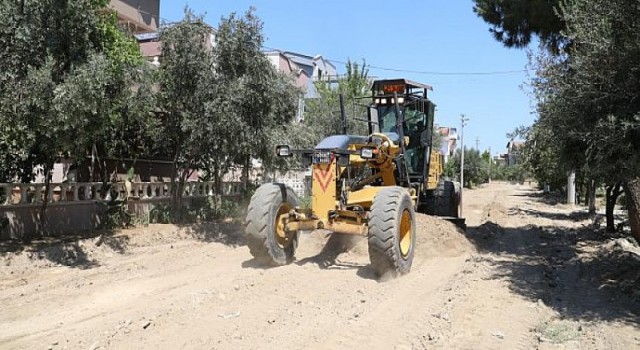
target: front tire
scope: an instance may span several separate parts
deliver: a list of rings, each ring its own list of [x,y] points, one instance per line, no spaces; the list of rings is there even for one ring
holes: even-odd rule
[[[248,209],[245,232],[250,253],[262,263],[274,266],[281,266],[293,261],[297,244],[297,233],[286,232],[284,228],[284,217],[298,205],[298,198],[291,188],[279,183],[268,183],[259,187],[252,197]]]
[[[369,255],[373,271],[379,276],[396,276],[405,274],[410,271],[415,250],[415,214],[412,200],[405,188],[395,186],[382,189],[375,196],[372,205],[370,214],[368,240]]]

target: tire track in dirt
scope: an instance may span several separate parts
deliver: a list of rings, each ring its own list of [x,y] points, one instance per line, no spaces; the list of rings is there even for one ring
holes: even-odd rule
[[[268,270],[254,263],[247,247],[234,245],[225,239],[204,240],[170,226],[151,226],[143,232],[128,233],[126,254],[120,254],[87,240],[80,245],[97,263],[86,269],[55,265],[55,261],[16,255],[4,260],[13,264],[0,271],[4,279],[0,291],[3,312],[0,316],[0,348],[85,348],[118,349],[139,347],[165,349],[193,348],[220,349],[474,349],[634,348],[640,335],[620,310],[634,304],[612,301],[610,295],[591,283],[613,283],[583,268],[596,267],[609,274],[609,262],[615,263],[619,258],[603,256],[596,264],[580,265],[575,259],[596,259],[597,242],[589,241],[571,257],[565,250],[576,242],[558,242],[558,236],[573,240],[571,228],[581,226],[570,218],[571,209],[558,205],[550,206],[538,200],[532,189],[518,185],[494,184],[465,192],[465,213],[470,228],[465,235],[440,219],[417,215],[416,254],[411,272],[400,278],[383,282],[376,281],[370,268],[366,240],[329,241],[321,232],[302,236],[296,263]],[[581,340],[560,345],[539,342],[534,328],[548,321],[582,327]],[[611,319],[597,320],[584,312],[593,312]],[[204,238],[213,233],[203,230]],[[559,282],[555,288],[546,284]],[[555,296],[565,299],[553,302]]]
[[[492,247],[498,255],[491,250],[482,252],[473,258],[474,263],[467,278],[467,288],[464,294],[466,299],[456,304],[454,312],[457,316],[454,329],[443,348],[476,349],[517,349],[522,350],[534,348],[537,343],[531,331],[539,321],[540,317],[535,305],[510,291],[508,277],[504,275],[503,265],[524,263],[516,257],[499,253],[506,251],[515,251],[514,247],[526,244],[530,237],[521,237],[522,232],[502,229],[511,225],[509,200],[506,191],[494,191],[486,194],[482,189],[470,193],[475,198],[467,202],[478,203],[478,197],[490,197],[490,201],[484,201],[484,205],[476,208],[470,219],[476,226],[469,229],[468,235],[485,238],[490,245],[498,244],[490,241],[496,241],[500,244]],[[506,250],[502,244],[509,245]],[[519,315],[511,318],[510,315]]]
[[[396,280],[385,282],[380,294],[397,296],[393,298],[381,299],[380,303],[363,313],[355,322],[333,334],[324,342],[310,346],[311,349],[350,348],[384,349],[411,348],[411,343],[405,340],[409,338],[413,339],[429,332],[429,326],[433,327],[432,331],[436,332],[445,325],[433,323],[429,324],[428,319],[433,319],[447,301],[450,281],[461,268],[465,259],[464,257],[458,257],[439,260],[423,261],[413,268],[411,273]]]
[[[446,331],[447,321],[441,310],[451,298],[455,277],[462,269],[467,255],[474,249],[461,232],[451,224],[435,218],[418,214],[417,217],[418,233],[416,249],[412,270],[409,274],[397,279],[384,282],[377,282],[368,288],[368,299],[365,307],[359,310],[356,317],[350,317],[346,324],[337,332],[332,333],[331,338],[317,343],[310,347],[315,349],[338,348],[362,348],[381,349],[410,348],[421,339],[427,339],[430,334],[440,334]],[[356,255],[366,256],[366,246],[355,246]]]

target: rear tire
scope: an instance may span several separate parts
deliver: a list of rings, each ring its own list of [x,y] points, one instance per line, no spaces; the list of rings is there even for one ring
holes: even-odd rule
[[[373,271],[379,276],[396,276],[405,274],[410,271],[415,250],[415,215],[413,203],[406,189],[396,186],[381,189],[374,198],[370,214],[368,240],[369,255]]]
[[[281,218],[298,205],[298,199],[293,190],[283,184],[275,183],[268,183],[259,187],[252,197],[248,209],[245,232],[250,253],[262,263],[274,266],[281,266],[293,261],[298,238],[296,233],[285,232]]]
[[[459,189],[456,192],[455,183],[451,181],[441,181],[436,189],[435,194],[435,215],[439,216],[450,217],[458,217]]]

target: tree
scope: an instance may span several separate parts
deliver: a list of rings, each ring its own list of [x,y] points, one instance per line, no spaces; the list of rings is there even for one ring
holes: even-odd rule
[[[55,86],[64,81],[65,76],[74,66],[85,62],[89,54],[98,44],[97,40],[93,40],[97,33],[98,16],[96,16],[99,5],[94,1],[63,2],[59,1],[22,1],[2,0],[0,7],[0,19],[3,25],[0,31],[0,79],[1,116],[0,123],[3,135],[0,148],[3,152],[3,173],[8,177],[19,176],[24,179],[29,179],[34,165],[42,164],[47,172],[51,170],[54,158],[60,150],[55,143],[60,135],[56,135],[52,110]]]
[[[74,95],[76,105],[101,103],[101,107],[112,102],[113,95],[120,94],[131,86],[113,83],[116,78],[112,73],[126,74],[125,69],[141,64],[142,60],[135,40],[120,30],[114,14],[104,10],[108,0],[84,0],[71,2],[55,0],[37,1],[19,1],[3,0],[0,9],[0,18],[5,24],[0,30],[0,41],[4,50],[0,51],[0,95],[3,107],[0,111],[0,126],[7,137],[0,141],[0,173],[6,181],[15,176],[27,181],[32,177],[31,170],[36,165],[43,165],[49,173],[53,162],[68,151],[70,123],[76,122],[77,115],[57,104],[63,100],[68,104],[71,85],[77,80],[65,81],[77,72],[85,72],[84,64],[95,64],[76,91],[84,93]],[[93,139],[92,135],[81,135],[88,132],[98,136],[99,130],[88,128],[75,129],[73,134],[85,140]],[[107,94],[96,101],[95,91],[83,89],[81,84],[102,84],[100,90]],[[100,129],[102,119],[92,116],[93,124]],[[99,57],[103,51],[108,62]],[[74,149],[80,146],[75,138]],[[115,72],[106,72],[106,66]],[[103,111],[94,107],[94,113]],[[86,155],[79,152],[80,160]],[[37,95],[32,91],[40,91]]]
[[[151,89],[151,68],[136,62],[115,61],[102,54],[92,54],[87,63],[76,68],[63,83],[58,86],[55,107],[57,114],[71,116],[67,117],[61,131],[67,135],[76,135],[72,138],[66,137],[61,140],[61,146],[65,156],[75,160],[80,165],[89,165],[89,178],[82,181],[95,181],[99,179],[105,182],[110,180],[104,160],[108,158],[136,158],[143,154],[150,155],[153,151],[152,139],[159,126],[159,121],[152,112],[154,104],[154,95]],[[89,154],[91,160],[86,159]]]
[[[214,57],[207,43],[214,30],[204,23],[203,18],[195,15],[189,9],[185,9],[185,15],[182,21],[176,24],[162,29],[160,33],[163,56],[159,71],[158,105],[162,116],[162,130],[157,141],[160,152],[171,160],[173,170],[170,189],[173,212],[178,220],[181,220],[182,202],[185,182],[202,164],[211,150],[216,150],[213,140],[221,134],[210,134],[211,129],[226,122],[226,117],[211,110],[211,103],[225,104],[223,87],[219,85],[214,73],[215,64]]]
[[[537,182],[540,187],[547,185],[552,189],[562,191],[566,183],[567,172],[570,168],[570,164],[562,160],[560,147],[562,141],[557,139],[555,134],[544,128],[540,124],[536,123],[530,127],[521,126],[517,128],[511,133],[507,134],[507,138],[520,138],[526,140],[521,152],[521,166],[522,170],[531,175]],[[510,170],[504,176],[510,179],[513,177]]]
[[[32,169],[39,164],[44,168],[45,182],[44,200],[40,216],[43,231],[50,177],[54,162],[60,158],[75,154],[81,160],[87,155],[79,149],[89,149],[80,143],[100,133],[78,119],[91,120],[98,128],[103,124],[96,120],[98,115],[103,115],[103,108],[66,108],[85,104],[93,107],[102,102],[110,103],[114,94],[131,88],[122,84],[113,85],[114,80],[104,68],[109,67],[122,73],[125,68],[123,63],[142,62],[140,56],[130,49],[124,53],[120,51],[136,42],[117,30],[115,19],[105,9],[108,0],[80,0],[76,1],[50,0],[39,1],[31,0],[14,1],[10,0],[0,0],[0,20],[3,24],[0,31],[0,126],[3,137],[0,141],[0,181],[12,180],[17,177],[27,182],[33,177]],[[100,91],[89,91],[85,88],[88,82]],[[72,93],[77,99],[70,104]],[[76,136],[72,141],[70,135]]]
[[[567,25],[566,36],[574,43],[565,56],[542,65],[534,84],[537,94],[539,119],[535,124],[558,141],[561,158],[573,162],[577,169],[586,169],[590,178],[605,181],[611,187],[620,180],[629,199],[629,215],[633,233],[640,238],[640,217],[638,211],[640,200],[640,186],[638,186],[640,147],[640,74],[640,43],[636,40],[640,33],[640,11],[636,1],[624,0],[609,1],[592,0],[588,1],[569,1],[563,9],[563,15]]]
[[[262,30],[263,24],[251,8],[239,19],[234,12],[228,17],[222,19],[215,37],[214,51],[219,86],[225,86],[227,96],[232,100],[228,106],[233,117],[232,146],[229,150],[229,156],[243,168],[243,188],[248,190],[249,172],[252,166],[252,159],[267,160],[272,159],[274,150],[269,145],[273,129],[285,125],[294,119],[298,98],[298,91],[292,88],[287,79],[280,74],[261,51],[264,40]]]
[[[565,20],[559,15],[561,0],[474,0],[474,12],[486,22],[493,26],[490,30],[496,40],[501,42],[508,48],[522,48],[528,46],[535,34],[543,44],[552,51],[557,53],[566,42],[566,38],[561,33],[565,28]]]
[[[475,0],[475,12],[491,25],[495,38],[509,47],[525,47],[534,33],[556,58],[545,57],[544,53],[539,56],[537,74],[533,81],[539,116],[529,143],[530,160],[537,161],[533,168],[538,172],[548,170],[554,174],[567,167],[580,170],[590,185],[591,198],[597,182],[607,184],[607,212],[611,211],[619,192],[615,190],[620,182],[631,199],[628,206],[632,232],[640,239],[640,187],[638,178],[639,124],[638,71],[640,53],[637,38],[639,34],[637,1],[628,0],[604,1],[600,0],[532,1]],[[613,227],[612,215],[607,215],[609,228]]]
[[[469,149],[465,147],[465,156],[464,178],[465,182],[464,186],[470,188],[476,185],[488,182],[489,178],[490,160],[485,154],[484,158],[477,149]],[[445,167],[445,176],[452,178],[459,177],[460,172],[461,154],[461,150],[457,150],[454,156],[450,158]]]

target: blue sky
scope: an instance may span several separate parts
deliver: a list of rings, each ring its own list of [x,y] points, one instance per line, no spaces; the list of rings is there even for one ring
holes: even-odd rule
[[[527,56],[524,50],[507,49],[493,39],[488,30],[489,26],[473,13],[471,0],[392,1],[362,0],[333,0],[311,1],[277,0],[249,0],[215,1],[207,0],[175,1],[161,0],[161,17],[169,22],[182,19],[184,6],[188,4],[196,13],[205,14],[208,23],[217,26],[221,17],[233,12],[242,13],[253,6],[264,23],[265,47],[314,55],[320,54],[327,59],[343,62],[349,59],[360,62],[363,58],[372,66],[413,72],[400,72],[375,68],[370,68],[370,76],[382,78],[406,78],[431,85],[435,88],[429,97],[437,104],[436,123],[442,126],[460,127],[460,115],[464,113],[470,119],[465,129],[465,145],[475,147],[477,137],[480,150],[491,149],[492,154],[503,152],[508,141],[505,134],[520,125],[530,125],[534,120],[531,101],[522,86],[527,80],[526,68]],[[513,71],[517,73],[480,75],[451,73],[484,73]],[[344,64],[334,63],[340,72],[344,72]]]

